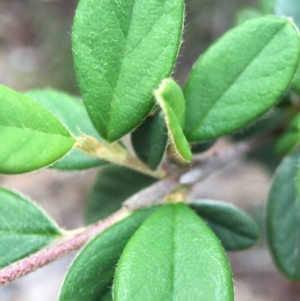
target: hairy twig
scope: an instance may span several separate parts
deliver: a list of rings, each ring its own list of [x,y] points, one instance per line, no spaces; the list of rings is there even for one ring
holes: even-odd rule
[[[129,209],[129,210],[134,211],[151,206],[156,205],[163,203],[163,199],[166,195],[170,193],[180,185],[177,177],[169,177],[162,180],[142,190],[131,197],[125,201],[123,205]]]
[[[222,168],[229,164],[230,162],[238,156],[256,148],[266,143],[272,139],[278,134],[279,130],[280,129],[276,129],[264,135],[258,136],[248,140],[237,143],[234,143],[213,153],[208,156],[201,158],[194,162],[193,169],[187,172],[182,174],[179,180],[180,184],[187,185],[192,185],[198,182],[202,181],[207,177],[213,172]]]
[[[131,213],[128,209],[122,208],[105,219],[87,227],[77,234],[65,237],[60,241],[48,246],[48,247],[41,250],[1,270],[0,271],[0,285],[5,285],[46,265],[74,251],[79,249],[91,239],[118,222],[129,216]]]
[[[71,235],[64,238],[60,241],[41,250],[36,253],[13,264],[4,269],[0,270],[0,285],[4,285],[13,281],[70,253],[81,248],[88,241],[121,220],[127,217],[134,211],[138,210],[165,202],[165,197],[181,185],[192,185],[197,182],[202,181],[213,172],[220,169],[226,165],[239,155],[247,152],[269,141],[277,135],[277,131],[273,131],[267,134],[242,142],[236,143],[221,149],[209,155],[204,156],[196,161],[194,161],[193,169],[187,172],[185,167],[183,170],[177,169],[174,175],[161,180],[137,193],[125,201],[122,208],[107,218],[85,228],[79,232],[77,231],[74,232],[70,231]]]

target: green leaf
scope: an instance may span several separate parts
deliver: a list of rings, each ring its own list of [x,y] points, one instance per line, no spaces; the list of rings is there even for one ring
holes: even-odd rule
[[[127,242],[143,221],[157,209],[155,207],[137,212],[103,232],[87,244],[74,261],[67,274],[59,296],[59,301],[81,301],[85,300],[92,301],[99,301],[112,300],[111,295],[111,290],[109,288],[112,284],[116,264]]]
[[[129,0],[125,1],[109,0],[80,0],[75,16],[72,39],[75,68],[80,89],[88,112],[95,127],[104,138],[110,141],[117,140],[132,130],[141,123],[151,110],[154,104],[151,92],[159,85],[163,78],[167,77],[171,74],[181,41],[183,25],[184,0]]]
[[[224,248],[231,251],[236,250],[240,250],[248,248],[256,244],[259,238],[259,234],[257,226],[251,217],[236,207],[223,202],[207,200],[200,200],[191,202],[191,206],[196,212],[207,224],[213,231],[221,241]]]
[[[164,117],[162,112],[159,112],[153,116],[149,116],[131,135],[131,141],[135,152],[139,158],[153,170],[157,169],[163,158],[167,145],[168,139],[168,135]]]
[[[113,301],[112,292],[111,288],[110,290],[109,288],[100,299],[97,299],[97,301]]]
[[[53,116],[50,112],[28,97],[12,90],[4,86],[0,85],[0,135],[1,139],[0,158],[0,173],[12,174],[32,171],[49,165],[61,158],[71,150],[75,142],[75,140],[61,122]]]
[[[0,187],[0,247],[0,268],[7,266],[18,260],[23,258],[41,249],[55,240],[61,237],[61,231],[57,225],[39,208],[31,201],[23,196],[2,187]]]
[[[191,161],[192,155],[190,148],[182,129],[182,126],[184,122],[185,106],[185,100],[181,89],[176,82],[169,78],[163,80],[159,88],[154,91],[154,95],[158,103],[162,109],[164,113],[166,123],[170,139],[175,150],[176,156],[178,156],[178,159],[185,161]]]
[[[281,155],[285,155],[289,153],[291,151],[299,144],[300,140],[300,114],[297,114],[290,122],[287,127],[286,131],[278,140],[276,144],[276,149],[277,153]]]
[[[285,276],[294,280],[300,280],[300,223],[300,219],[299,198],[297,190],[298,181],[296,180],[299,167],[299,163],[300,151],[298,150],[297,152],[286,157],[285,158],[277,169],[274,176],[272,185],[269,193],[266,214],[266,220],[267,234],[271,251],[274,259],[278,267]]]
[[[217,238],[205,224],[193,211],[183,204],[170,204],[161,207],[146,220],[130,239],[123,252],[116,270],[113,288],[113,296],[115,301],[129,300],[134,301],[181,300],[222,301],[233,300],[233,293],[232,276],[226,255]]]
[[[288,19],[270,16],[250,20],[231,30],[203,54],[194,67],[189,77],[184,91],[186,102],[185,133],[189,141],[204,141],[216,138],[223,135],[231,133],[245,126],[255,120],[271,108],[290,85],[299,62],[300,47],[298,31]]]
[[[35,100],[54,115],[67,127],[70,132],[76,136],[79,136],[83,133],[94,137],[101,141],[103,140],[94,128],[83,104],[80,100],[75,97],[59,91],[46,89],[44,90],[33,90],[25,92],[25,94]],[[52,166],[54,168],[65,170],[79,170],[97,166],[104,164],[104,161],[88,156],[75,148],[66,156]]]
[[[94,186],[88,198],[86,216],[86,220],[88,223],[92,223],[104,218],[120,208],[123,202],[128,198],[140,190],[154,183],[156,179],[127,168],[119,166],[111,165],[101,169]]]

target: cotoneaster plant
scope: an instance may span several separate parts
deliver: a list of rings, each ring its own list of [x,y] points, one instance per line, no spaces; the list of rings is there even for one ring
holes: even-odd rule
[[[291,280],[300,280],[300,247],[299,170],[298,166],[300,134],[299,102],[300,78],[298,69],[300,53],[299,31],[287,12],[279,12],[287,17],[271,15],[255,17],[247,21],[239,19],[240,25],[230,30],[210,47],[196,62],[188,77],[183,89],[171,78],[181,42],[184,25],[184,0],[80,0],[75,15],[72,37],[75,71],[83,102],[76,97],[52,90],[35,90],[21,93],[0,85],[0,174],[18,174],[46,168],[72,171],[101,166],[98,177],[87,203],[86,227],[71,231],[62,229],[28,198],[4,187],[0,188],[0,284],[6,284],[74,250],[81,249],[67,273],[58,298],[59,301],[76,300],[155,301],[175,300],[190,301],[234,301],[234,291],[232,274],[225,251],[241,250],[253,246],[259,238],[258,228],[252,218],[237,208],[221,201],[190,199],[188,192],[196,184],[237,156],[274,139],[278,140],[276,149],[284,158],[277,170],[270,190],[266,212],[266,223],[270,248],[278,268]],[[208,149],[218,137],[233,134],[255,122],[275,106],[282,111],[282,118],[265,122],[267,126],[250,127],[240,135],[232,135],[236,142],[211,154],[193,155]],[[130,133],[134,155],[121,139]],[[294,11],[300,11],[300,2],[283,0],[294,4]],[[274,4],[278,8],[284,1],[279,1]]]

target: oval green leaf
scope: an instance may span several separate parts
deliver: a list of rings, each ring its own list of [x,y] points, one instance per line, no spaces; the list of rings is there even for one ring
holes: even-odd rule
[[[135,213],[105,231],[89,242],[79,254],[68,271],[59,296],[59,301],[78,301],[87,300],[89,301],[110,300],[111,292],[110,288],[112,284],[115,271],[115,267],[122,252],[125,246],[132,235],[146,218],[156,210],[156,208],[149,208]]]
[[[164,117],[162,112],[159,112],[153,116],[147,117],[145,121],[131,134],[131,140],[133,148],[139,159],[149,166],[152,170],[156,170],[160,164],[164,156],[167,145],[168,139],[168,133],[165,122]]]
[[[75,17],[72,37],[75,68],[78,82],[88,112],[95,127],[103,137],[111,142],[117,140],[132,130],[141,123],[150,111],[154,104],[152,92],[164,78],[171,74],[178,52],[181,40],[183,25],[184,0],[154,0],[150,1],[138,0],[117,1],[113,0],[80,0]]]
[[[33,90],[25,92],[25,94],[35,100],[48,110],[64,124],[73,135],[78,136],[84,134],[95,137],[100,141],[102,140],[93,126],[82,102],[77,98],[62,92],[48,89],[43,90]],[[52,165],[51,167],[64,170],[79,170],[97,166],[104,164],[104,161],[89,156],[75,148],[69,154]]]
[[[0,173],[12,174],[32,171],[49,165],[66,155],[73,147],[75,140],[61,122],[53,115],[39,104],[28,97],[6,87],[0,85],[0,135],[1,139],[0,158]]]
[[[223,135],[231,133],[245,126],[255,120],[271,108],[290,85],[298,65],[299,61],[300,47],[298,31],[288,19],[270,16],[250,20],[233,29],[226,34],[202,55],[191,72],[184,90],[186,102],[185,133],[189,141],[204,141],[216,138]]]
[[[45,246],[51,243],[62,236],[61,231],[54,221],[53,221],[39,208],[31,201],[23,196],[0,186],[0,268],[7,266],[41,249]]]
[[[299,198],[297,188],[298,184],[297,177],[299,166],[300,151],[298,150],[297,152],[284,158],[284,159],[276,171],[274,176],[272,185],[269,193],[266,214],[266,225],[269,244],[273,257],[280,271],[287,277],[294,280],[300,280],[300,211],[298,202]]]
[[[123,202],[128,198],[140,190],[154,183],[156,179],[146,175],[124,167],[111,165],[101,169],[91,192],[88,198],[86,213],[86,219],[87,223],[92,223],[104,218],[120,208]]]
[[[174,148],[177,159],[190,162],[192,158],[192,154],[182,128],[184,122],[185,106],[185,101],[182,90],[176,82],[169,78],[163,80],[159,88],[154,91],[154,95],[158,103],[164,112],[165,120],[167,126],[170,139],[172,144]]]
[[[124,249],[116,270],[113,288],[113,296],[115,301],[131,300],[129,301],[185,300],[218,301],[232,301],[234,297],[231,271],[224,250],[216,237],[200,218],[189,208],[182,204],[170,204],[161,207],[146,220],[134,234]]]
[[[225,203],[225,202],[206,200],[200,200],[191,202],[191,206],[195,211],[207,224],[210,227],[220,240],[223,246],[227,250],[232,251],[246,249],[256,244],[259,238],[259,233],[257,225],[251,217],[236,207]]]

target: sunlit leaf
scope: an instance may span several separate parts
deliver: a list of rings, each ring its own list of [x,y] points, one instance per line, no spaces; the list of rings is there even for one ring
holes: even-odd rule
[[[66,155],[73,147],[75,140],[61,122],[57,118],[35,101],[28,97],[6,87],[0,85],[0,135],[1,139],[0,156],[0,173],[5,173],[9,174],[29,172],[49,165]]]

